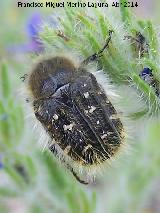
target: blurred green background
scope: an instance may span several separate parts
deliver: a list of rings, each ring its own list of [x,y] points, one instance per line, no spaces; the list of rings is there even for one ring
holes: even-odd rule
[[[91,212],[102,213],[160,213],[160,207],[160,133],[159,102],[150,91],[145,93],[143,82],[138,82],[133,78],[134,87],[127,86],[126,91],[126,84],[123,80],[123,76],[129,76],[128,71],[133,69],[136,74],[145,66],[149,66],[154,69],[156,78],[160,80],[159,52],[155,55],[151,53],[138,62],[130,47],[126,47],[122,40],[122,35],[116,32],[123,32],[123,28],[118,30],[119,23],[123,24],[123,18],[127,19],[127,10],[122,11],[118,8],[115,9],[116,15],[112,10],[108,13],[106,12],[106,17],[109,15],[108,19],[103,19],[104,12],[93,10],[88,15],[80,9],[74,10],[55,9],[17,8],[17,0],[2,0],[0,3],[0,18],[1,22],[0,37],[0,133],[0,212],[18,213],[39,212],[74,212],[87,213]],[[25,102],[26,97],[23,93],[23,88],[25,85],[20,78],[22,76],[30,70],[31,62],[37,55],[43,51],[43,45],[50,50],[51,49],[67,47],[75,50],[77,54],[85,57],[93,52],[98,50],[99,44],[103,43],[105,35],[105,26],[108,30],[111,26],[115,28],[115,32],[116,38],[113,39],[113,44],[116,48],[111,49],[106,58],[102,58],[111,78],[119,89],[119,94],[122,95],[122,101],[119,106],[127,113],[134,112],[136,115],[137,110],[146,104],[145,109],[151,104],[157,106],[149,108],[151,114],[148,113],[140,118],[131,120],[128,125],[130,129],[131,138],[126,141],[129,145],[129,149],[108,168],[103,173],[96,178],[96,182],[87,186],[80,185],[70,173],[63,168],[50,153],[46,150],[42,153],[42,148],[38,142],[38,135],[32,127],[33,127],[27,105]],[[133,15],[132,20],[128,19],[131,27],[123,33],[129,35],[134,29],[143,31],[151,44],[159,50],[159,16],[160,2],[157,0],[152,1],[147,0],[139,1],[139,7],[134,9],[133,12],[143,22],[136,22]],[[57,24],[57,16],[61,17],[61,23],[62,27],[58,28],[64,32],[72,41],[67,43],[54,32]],[[153,24],[153,31],[145,32],[145,26],[150,26],[146,20],[151,20]],[[94,28],[94,20],[90,19],[89,15],[95,18],[101,30],[97,32]],[[83,30],[77,31],[72,28],[81,22]],[[39,26],[46,21],[47,26],[39,33]],[[139,97],[138,89],[148,97]],[[117,83],[117,76],[122,75],[121,83]],[[84,49],[84,47],[91,43],[92,48],[88,49]],[[82,46],[78,43],[79,38],[83,39]],[[122,21],[115,20],[122,15]],[[42,41],[36,40],[37,36],[41,37]],[[152,38],[158,43],[151,42]],[[125,62],[127,54],[128,64]],[[156,99],[156,104],[151,102]],[[100,39],[97,33],[101,34]],[[150,37],[148,36],[150,32],[152,32]],[[126,53],[124,48],[128,48]],[[130,93],[130,98],[128,95],[128,90]],[[158,108],[157,113],[153,113]],[[76,24],[77,17],[79,18]],[[118,73],[115,74],[112,70]],[[121,73],[125,70],[126,73]]]

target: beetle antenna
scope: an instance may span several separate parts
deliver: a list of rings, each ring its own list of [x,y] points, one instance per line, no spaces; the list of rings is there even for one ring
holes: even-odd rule
[[[108,47],[111,40],[112,35],[113,31],[114,30],[109,30],[109,36],[106,41],[103,47],[98,52],[93,54],[84,60],[82,61],[81,65],[86,65],[91,62],[96,60],[102,56],[102,54],[107,47]]]

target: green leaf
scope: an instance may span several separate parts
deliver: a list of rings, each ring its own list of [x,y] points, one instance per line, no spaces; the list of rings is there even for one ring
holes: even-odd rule
[[[159,100],[155,92],[152,87],[151,87],[136,74],[134,73],[133,72],[132,77],[131,77],[137,88],[143,95],[144,99],[146,100],[148,104],[147,103],[148,110],[148,114],[152,115],[155,114],[159,113],[160,108],[159,104]]]
[[[27,186],[24,179],[23,178],[15,169],[10,167],[10,166],[5,165],[4,168],[5,171],[11,179],[13,182],[14,180],[14,182],[19,189],[21,190],[25,188]]]
[[[70,211],[70,213],[75,213],[75,212],[79,213],[83,212],[81,210],[80,203],[79,199],[78,199],[76,191],[72,188],[72,191],[68,191],[66,194],[66,198]]]
[[[1,119],[0,122],[0,130],[1,140],[3,140],[5,142],[4,145],[9,145],[10,143],[10,130],[9,121],[9,117],[8,113],[7,113],[5,108],[1,100],[0,102],[0,116],[4,116],[5,115],[4,119]]]
[[[147,23],[147,27],[150,40],[150,51],[153,58],[155,58],[157,55],[159,58],[159,49],[157,37],[156,33],[151,22],[152,21],[148,21]]]
[[[129,118],[133,120],[136,120],[141,118],[145,116],[148,112],[148,110],[146,109],[138,112],[134,112],[134,113],[128,115]]]
[[[8,73],[8,69],[7,64],[3,62],[1,65],[1,79],[0,77],[1,81],[1,84],[2,94],[4,98],[5,98],[9,97],[10,93],[10,83]]]
[[[130,12],[128,7],[124,7],[124,5],[126,1],[124,0],[120,0],[120,8],[121,16],[122,20],[127,27],[129,27],[131,24],[132,23],[131,18]]]
[[[96,32],[96,25],[92,23],[92,21],[90,19],[83,15],[79,13],[78,16],[78,17],[82,23],[83,23],[87,30],[88,29],[89,31],[89,29]]]
[[[13,190],[9,188],[5,187],[2,187],[1,185],[0,190],[0,197],[4,197],[2,198],[7,197],[5,198],[14,197],[14,198],[19,195],[18,194],[16,191],[17,190]]]
[[[82,201],[82,203],[83,211],[81,212],[89,213],[93,213],[92,210],[91,205],[92,205],[90,201],[87,196],[87,194],[83,191],[81,189],[80,193],[80,197]]]

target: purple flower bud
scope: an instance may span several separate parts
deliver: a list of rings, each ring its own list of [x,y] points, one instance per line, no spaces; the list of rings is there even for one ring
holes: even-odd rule
[[[29,41],[30,42],[21,44],[9,46],[9,48],[8,48],[10,52],[15,52],[19,53],[24,52],[22,53],[28,52],[39,53],[43,51],[43,47],[42,43],[39,38],[39,34],[41,27],[42,22],[41,15],[38,13],[34,13],[27,22],[26,27],[26,32],[29,38]]]

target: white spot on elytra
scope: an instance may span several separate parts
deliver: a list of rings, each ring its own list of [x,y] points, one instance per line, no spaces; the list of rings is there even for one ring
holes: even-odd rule
[[[117,114],[113,114],[109,117],[111,120],[119,118],[118,117],[118,115]]]
[[[88,110],[84,110],[84,111],[87,115],[89,112]]]
[[[84,147],[83,153],[84,153],[90,148],[92,148],[92,146],[93,145],[89,144],[88,145]]]
[[[85,93],[84,94],[85,98],[88,98],[89,97],[89,93],[87,92]]]
[[[96,107],[92,106],[91,105],[91,110],[90,108],[89,112],[92,113],[95,111]]]
[[[107,134],[105,134],[101,136],[101,139],[103,139],[107,137]]]
[[[104,94],[100,91],[97,93],[100,95]]]
[[[87,149],[92,148],[92,146],[93,145],[89,144],[84,148]]]
[[[67,155],[69,151],[70,151],[71,147],[69,144],[64,150],[64,151]]]
[[[66,125],[64,123],[63,127],[64,131],[68,130],[72,130],[73,126],[76,124],[74,123],[70,123],[72,124]]]
[[[53,115],[54,120],[58,120],[58,115],[56,114]]]
[[[87,84],[82,85],[85,87]]]
[[[112,132],[107,132],[107,135],[112,135],[114,133]]]
[[[99,120],[95,123],[99,124],[100,123]]]

